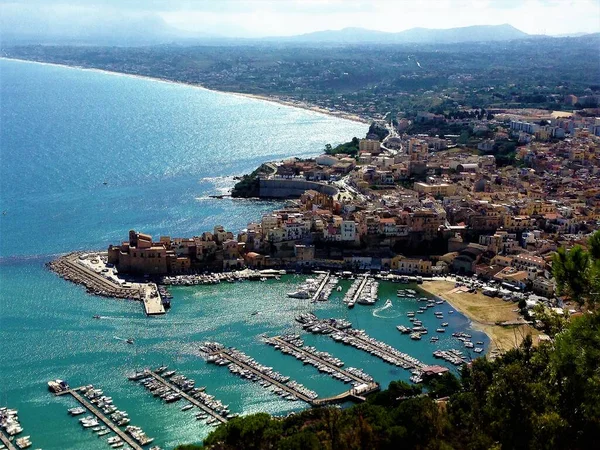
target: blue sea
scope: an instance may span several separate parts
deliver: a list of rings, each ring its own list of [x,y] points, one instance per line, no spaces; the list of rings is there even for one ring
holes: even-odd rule
[[[125,377],[136,368],[166,364],[193,379],[235,411],[244,414],[261,411],[282,415],[306,407],[303,403],[282,400],[256,385],[230,375],[227,369],[207,365],[198,355],[198,343],[208,339],[237,347],[284,374],[290,375],[324,397],[341,392],[346,386],[261,343],[258,336],[299,330],[293,319],[297,313],[311,309],[323,317],[345,317],[370,334],[433,364],[429,340],[414,342],[396,332],[395,325],[406,322],[405,312],[415,308],[414,302],[395,299],[394,286],[382,286],[382,296],[394,299],[394,306],[386,309],[358,306],[349,312],[341,302],[341,293],[311,308],[305,301],[285,298],[284,293],[293,290],[305,277],[290,275],[280,281],[174,288],[173,309],[163,317],[146,318],[139,303],[89,296],[83,288],[64,281],[43,266],[57,254],[86,249],[101,249],[125,239],[130,228],[158,235],[189,236],[202,233],[218,224],[236,232],[265,212],[282,205],[278,202],[209,198],[227,192],[234,183],[233,176],[251,171],[262,162],[292,156],[308,157],[319,154],[327,143],[337,144],[366,134],[366,125],[272,103],[171,83],[95,71],[0,59],[0,296],[0,405],[18,409],[25,435],[30,435],[35,449],[108,449],[107,443],[82,427],[65,411],[74,401],[49,395],[46,381],[60,377],[75,386],[91,383],[98,386],[164,449],[183,443],[201,442],[210,429],[178,404],[165,405]],[[384,387],[394,379],[408,379],[409,373],[323,336],[306,335],[304,340],[343,359],[350,366],[365,367]],[[449,331],[470,329],[468,320],[458,313],[448,317]],[[438,348],[458,347],[448,335],[439,341]],[[484,335],[471,330],[474,339],[488,341]],[[135,345],[127,345],[122,338],[135,338]],[[422,320],[436,326],[432,316]]]

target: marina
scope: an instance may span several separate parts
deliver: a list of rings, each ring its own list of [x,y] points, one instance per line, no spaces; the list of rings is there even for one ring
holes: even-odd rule
[[[202,389],[194,387],[194,383],[180,378],[176,378],[169,381],[160,374],[164,370],[158,370],[154,371],[147,369],[135,374],[134,378],[130,377],[131,381],[139,381],[143,384],[144,380],[151,379],[155,380],[159,385],[148,383],[144,385],[153,395],[157,392],[166,396],[162,399],[168,402],[176,401],[182,398],[198,408],[213,419],[211,423],[217,422],[222,423],[227,422],[227,418],[223,416],[223,411],[227,416],[228,410],[219,402],[214,400],[214,397],[204,393]],[[168,395],[172,395],[171,400],[167,400]],[[163,392],[159,391],[162,385]]]
[[[333,319],[320,320],[310,312],[302,315],[298,316],[296,320],[303,324],[304,329],[316,334],[325,334],[330,336],[334,341],[343,343],[355,347],[381,359],[390,364],[398,366],[406,369],[421,369],[427,365],[417,359],[367,335],[364,331],[354,329],[345,321]]]
[[[288,401],[301,400],[310,404],[317,398],[317,393],[306,388],[299,383],[279,373],[268,367],[262,365],[240,351],[233,348],[225,348],[222,344],[211,342],[205,342],[200,348],[207,358],[207,362],[222,366],[227,366],[232,373],[255,382],[260,382],[266,388],[270,388],[274,394],[284,396]]]
[[[360,297],[362,293],[364,288],[368,281],[368,276],[364,274],[364,276],[355,280],[352,284],[344,297],[343,301],[347,304],[348,308],[353,308]]]
[[[304,342],[299,335],[283,335],[270,338],[265,338],[265,342],[285,354],[290,354],[303,362],[303,363],[312,365],[320,371],[328,374],[334,378],[346,383],[352,383],[354,387],[366,385],[363,392],[365,394],[379,390],[379,384],[374,381],[373,377],[365,373],[360,369],[353,368],[343,369],[344,363],[326,352],[320,352],[313,347],[308,347],[304,346]]]
[[[102,412],[99,407],[95,406],[85,397],[81,393],[85,394],[89,389],[86,385],[78,388],[71,388],[54,393],[57,396],[70,395],[76,400],[100,421],[104,423],[106,427],[116,434],[116,437],[120,438],[120,441],[116,441],[115,443],[122,441],[128,445],[132,450],[141,450],[144,448],[139,444],[137,443],[135,439],[125,432]]]

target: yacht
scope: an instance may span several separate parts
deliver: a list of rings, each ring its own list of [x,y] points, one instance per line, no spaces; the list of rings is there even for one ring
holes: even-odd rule
[[[191,409],[195,406],[191,404],[189,404],[184,406],[181,409],[181,411],[186,411]]]
[[[393,306],[393,304],[391,300],[389,299],[387,299],[384,305],[384,307],[389,307]]]
[[[287,296],[290,298],[303,299],[307,299],[309,298],[309,294],[307,291],[299,290],[300,291],[290,292],[292,293],[287,293]]]
[[[58,393],[69,389],[69,386],[65,381],[58,379],[54,380],[52,380],[48,381],[48,387],[50,391],[54,393]]]

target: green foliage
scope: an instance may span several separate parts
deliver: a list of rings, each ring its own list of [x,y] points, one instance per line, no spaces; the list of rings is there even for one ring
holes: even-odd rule
[[[334,149],[330,144],[326,144],[325,148],[324,150],[326,154],[332,155],[343,154],[347,154],[351,156],[356,156],[359,151],[359,140],[357,137],[353,137],[351,141],[337,146]]]
[[[597,301],[600,295],[600,231],[596,231],[591,237],[588,243],[589,249],[587,251],[578,245],[569,250],[560,247],[553,257],[553,262],[552,266],[553,274],[557,282],[557,286],[559,294],[568,295],[582,307],[585,303],[589,307],[593,307]]]

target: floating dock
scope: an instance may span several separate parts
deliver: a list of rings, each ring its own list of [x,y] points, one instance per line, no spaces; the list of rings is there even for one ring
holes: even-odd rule
[[[359,286],[352,299],[349,303],[349,308],[351,304],[353,306],[354,306],[360,296],[361,295],[368,280],[368,276],[366,275],[365,275]]]
[[[70,395],[74,398],[100,420],[112,431],[134,450],[143,450],[143,447],[138,444],[132,437],[127,434],[108,418],[98,409],[78,392],[84,387],[80,387],[59,392],[55,394],[57,396]]]
[[[315,334],[322,334],[327,335],[335,341],[343,343],[364,351],[383,360],[388,363],[407,369],[422,369],[427,365],[407,354],[400,351],[381,341],[375,339],[369,336],[365,333],[352,328],[347,321],[345,326],[334,326],[338,322],[334,319],[322,320],[311,314],[310,317],[300,317],[296,318],[301,322],[304,329]]]
[[[326,274],[319,286],[317,290],[311,299],[311,302],[315,302],[319,299],[320,295],[327,283],[330,277],[330,273],[326,273]]]
[[[8,450],[19,450],[13,444],[5,435],[1,430],[0,432],[0,441],[5,445]]]
[[[353,381],[360,384],[367,384],[369,387],[368,392],[365,392],[365,394],[379,390],[379,386],[378,383],[368,381],[346,370],[342,369],[334,364],[310,352],[287,341],[282,339],[278,336],[275,336],[270,339],[283,347],[287,347],[296,352],[303,354],[307,359],[311,359],[318,363],[328,367],[334,371],[349,378]]]
[[[148,376],[153,378],[158,381],[166,387],[179,394],[189,402],[205,412],[214,418],[221,423],[226,423],[227,419],[216,412],[196,399],[192,397],[174,385],[158,374],[150,370],[145,369],[143,373]]]
[[[288,381],[285,382],[279,381],[242,361],[230,353],[228,349],[222,347],[222,349],[209,353],[209,356],[215,356],[220,357],[252,373],[259,378],[307,403],[312,404],[313,399],[298,390],[294,386],[288,385]]]

